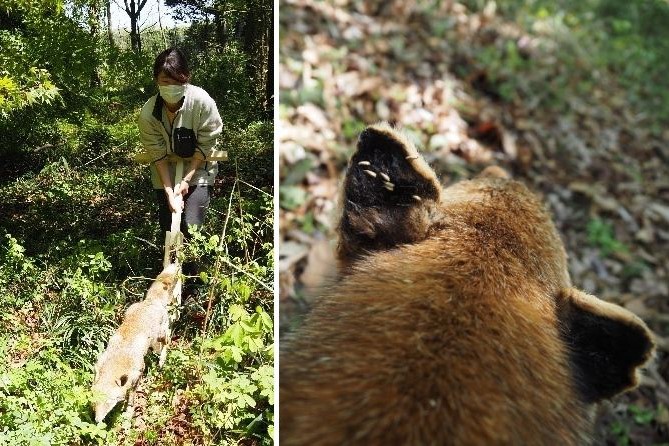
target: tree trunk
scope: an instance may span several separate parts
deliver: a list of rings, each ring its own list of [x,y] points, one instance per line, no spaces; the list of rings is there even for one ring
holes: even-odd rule
[[[111,48],[114,48],[115,45],[112,27],[111,14],[111,0],[106,0],[106,5],[107,27],[107,31],[109,43]]]
[[[259,0],[253,0],[247,3],[247,13],[244,21],[243,30],[243,48],[248,57],[246,67],[247,74],[252,80],[257,80],[257,75],[256,68],[258,64],[256,58],[258,54],[257,50],[259,37],[262,38],[263,34],[261,27],[262,24],[261,17],[258,10],[260,5],[258,5]]]
[[[99,11],[100,4],[98,0],[91,0],[88,5],[88,22],[92,41],[97,44],[99,42],[100,26],[100,9]],[[101,80],[97,65],[95,65],[91,74],[91,78],[90,83],[91,87],[97,87],[101,86]],[[96,44],[95,49],[95,53],[98,53]]]
[[[146,4],[147,0],[131,0],[128,4],[128,0],[124,0],[125,10],[129,17],[131,28],[130,33],[131,49],[137,53],[141,53],[141,39],[139,27],[139,19],[141,11]]]
[[[131,47],[134,52],[139,52],[141,43],[140,44],[138,29],[137,31],[138,24],[138,20],[136,15],[132,15],[128,18],[130,18],[130,24],[131,28],[130,33],[130,37]]]
[[[209,16],[205,16],[204,24],[201,30],[201,37],[202,35],[201,41],[203,51],[205,59],[209,59],[209,55],[210,39],[209,41],[210,34],[209,29],[210,31],[210,23]],[[215,52],[215,46],[214,49]]]
[[[214,15],[216,40],[220,46],[219,51],[223,52],[227,43],[227,25],[226,20],[223,14],[218,13]]]
[[[160,27],[161,37],[163,42],[164,48],[167,48],[167,42],[164,29],[162,23],[161,13],[160,6],[161,0],[157,0],[158,15],[159,29]]]
[[[274,6],[272,6],[269,17],[269,25],[266,29],[267,35],[267,63],[266,86],[265,97],[266,95],[266,115],[269,120],[273,119],[274,103],[274,32],[273,28],[274,22]]]

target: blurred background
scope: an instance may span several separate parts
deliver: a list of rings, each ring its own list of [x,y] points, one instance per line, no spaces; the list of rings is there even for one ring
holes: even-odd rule
[[[598,414],[596,445],[669,445],[669,198],[669,5],[665,0],[631,1],[624,0],[506,1],[431,1],[285,0],[280,3],[280,136],[280,310],[282,331],[291,330],[321,287],[334,273],[332,242],[339,182],[360,130],[382,119],[403,127],[445,184],[473,176],[488,164],[499,164],[539,194],[552,213],[569,253],[569,268],[575,286],[631,310],[645,320],[658,336],[657,359],[649,366],[639,389],[603,405]]]

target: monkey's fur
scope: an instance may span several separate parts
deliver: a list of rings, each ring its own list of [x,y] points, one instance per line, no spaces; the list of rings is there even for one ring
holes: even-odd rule
[[[128,410],[132,411],[134,392],[144,369],[144,358],[150,348],[159,355],[159,366],[163,365],[167,352],[167,345],[170,340],[168,305],[171,301],[172,292],[178,277],[178,265],[172,264],[163,270],[152,284],[143,301],[133,304],[127,309],[123,322],[111,337],[106,349],[100,356],[95,366],[95,376],[92,388],[95,402],[93,404],[96,422],[101,422],[114,407],[128,396]]]
[[[500,168],[487,168],[480,177],[442,189],[433,172],[407,139],[384,123],[364,130],[349,166],[344,186],[337,252],[341,278],[315,305],[301,327],[281,342],[280,371],[280,440],[282,445],[574,445],[588,443],[592,426],[591,405],[637,385],[636,369],[651,357],[653,338],[643,322],[628,311],[572,288],[563,245],[550,217],[534,195],[521,183],[508,179]]]

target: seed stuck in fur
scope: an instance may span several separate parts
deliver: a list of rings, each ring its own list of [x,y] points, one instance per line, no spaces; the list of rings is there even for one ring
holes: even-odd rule
[[[362,166],[371,166],[371,163],[368,161],[361,161],[357,163],[359,164],[357,165]]]
[[[412,195],[412,198],[417,201],[420,202],[422,201],[421,197],[420,197],[416,195]]]
[[[364,172],[368,175],[373,178],[376,178],[377,174],[375,172],[368,170],[363,170],[363,172]]]
[[[384,181],[389,182],[390,182],[390,177],[386,174],[382,172],[379,172],[379,174]]]
[[[384,181],[384,188],[385,188],[390,191],[394,191],[394,184],[390,182],[386,181],[385,183]]]
[[[417,159],[420,157],[417,155],[410,155],[405,157],[406,160],[412,160]]]

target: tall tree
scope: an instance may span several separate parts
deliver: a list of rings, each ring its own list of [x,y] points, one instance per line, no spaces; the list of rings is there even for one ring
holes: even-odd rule
[[[267,119],[273,119],[274,101],[274,25],[274,6],[272,2],[269,17],[269,25],[266,30],[267,36],[267,73],[265,94],[266,102],[265,111],[266,109]]]
[[[112,48],[115,46],[112,27],[111,14],[111,0],[105,0],[106,6],[107,31],[109,43]]]
[[[163,44],[166,48],[167,46],[167,41],[165,36],[165,32],[162,23],[162,17],[160,5],[161,4],[161,0],[157,0],[158,18],[159,27]]]
[[[88,20],[89,30],[92,42],[99,42],[100,38],[100,24],[101,14],[100,10],[103,3],[99,0],[90,0],[88,3]],[[101,80],[97,64],[93,68],[91,75],[91,86],[101,86]]]
[[[271,59],[273,34],[272,26],[273,20],[273,3],[267,0],[246,0],[246,13],[241,24],[241,31],[243,48],[248,57],[246,70],[248,75],[261,89],[261,95],[265,96],[265,110],[272,110],[271,100],[273,89],[273,83],[271,77],[273,73],[272,67],[269,63]],[[272,92],[268,91],[271,87]]]
[[[131,48],[136,52],[141,52],[141,39],[139,27],[139,19],[141,11],[145,6],[148,0],[124,0],[125,11],[130,20],[131,31],[130,32]]]

